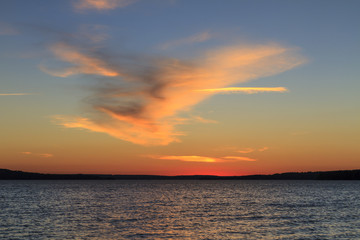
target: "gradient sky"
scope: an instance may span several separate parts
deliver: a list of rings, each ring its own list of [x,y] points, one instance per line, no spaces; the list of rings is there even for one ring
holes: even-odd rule
[[[198,174],[232,175],[261,174],[294,171],[322,171],[360,168],[360,44],[360,1],[312,1],[180,0],[1,0],[0,8],[0,167],[15,170],[56,173],[160,174],[165,175]]]

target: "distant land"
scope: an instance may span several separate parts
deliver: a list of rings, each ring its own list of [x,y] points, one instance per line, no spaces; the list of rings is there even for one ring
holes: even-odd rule
[[[175,176],[153,175],[125,175],[91,174],[50,174],[16,171],[5,169],[0,169],[0,180],[360,180],[360,170],[319,171],[317,172],[292,172],[280,173],[269,175],[257,175],[235,176],[226,176],[204,175],[181,175]]]

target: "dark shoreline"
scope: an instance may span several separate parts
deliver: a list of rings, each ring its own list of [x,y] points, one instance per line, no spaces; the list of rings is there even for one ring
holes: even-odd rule
[[[235,176],[226,176],[204,175],[184,175],[174,176],[152,175],[122,175],[100,174],[48,174],[27,172],[4,169],[0,169],[0,180],[360,180],[360,170],[325,171],[311,172],[294,172],[280,173],[269,175],[257,175]]]

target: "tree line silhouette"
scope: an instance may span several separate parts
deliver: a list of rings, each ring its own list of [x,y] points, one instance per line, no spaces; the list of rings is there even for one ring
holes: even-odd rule
[[[311,172],[294,172],[280,173],[269,175],[258,175],[236,176],[226,176],[204,175],[182,175],[174,176],[152,175],[121,175],[99,174],[50,174],[16,171],[5,169],[0,169],[0,180],[360,180],[360,170],[325,171]]]

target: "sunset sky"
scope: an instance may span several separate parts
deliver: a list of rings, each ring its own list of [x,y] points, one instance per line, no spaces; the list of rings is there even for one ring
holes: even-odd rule
[[[184,175],[192,174],[231,175],[264,174],[294,171],[322,171],[360,168],[360,1],[305,0],[301,1],[275,0],[123,0],[0,0],[0,168],[49,173],[87,173]]]

